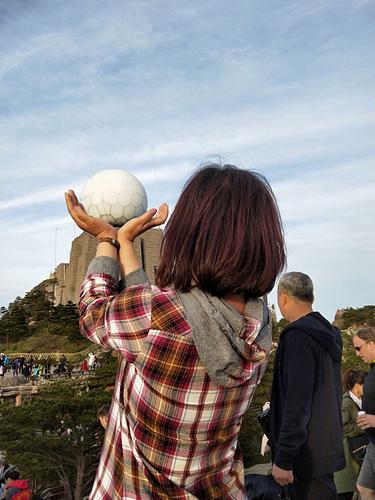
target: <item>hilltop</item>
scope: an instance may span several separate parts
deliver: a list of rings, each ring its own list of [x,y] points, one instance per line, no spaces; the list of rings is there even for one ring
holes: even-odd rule
[[[91,344],[82,337],[79,331],[79,319],[77,305],[70,301],[65,304],[55,304],[54,279],[44,281],[35,287],[22,298],[18,297],[9,306],[0,308],[0,349],[9,353],[24,352],[78,352],[87,348]],[[336,314],[334,324],[342,330],[347,330],[358,325],[375,325],[375,305],[367,305],[360,308],[353,308],[339,309]],[[285,325],[285,320],[280,320],[277,324],[274,316],[275,327],[274,332],[274,339],[278,339],[278,333]]]
[[[0,311],[0,342],[1,350],[8,353],[23,352],[76,352],[85,350],[91,343],[83,338],[79,331],[79,322],[77,305],[70,302],[66,305],[60,304],[55,306],[50,295],[45,288],[38,286],[26,294],[23,298],[17,297],[13,303],[9,304],[8,308],[2,307]]]

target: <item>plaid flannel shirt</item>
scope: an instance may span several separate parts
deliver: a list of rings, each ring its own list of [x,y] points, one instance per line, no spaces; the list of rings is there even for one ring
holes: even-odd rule
[[[116,378],[115,389],[99,465],[90,500],[135,499],[245,499],[243,462],[237,439],[243,415],[266,367],[264,363],[245,360],[246,380],[237,387],[227,388],[218,386],[211,382],[198,356],[180,299],[173,288],[162,290],[148,283],[130,286],[119,293],[117,271],[108,274],[95,272],[88,275],[82,286],[80,302],[80,325],[82,334],[95,343],[121,352],[122,361]],[[246,335],[253,343],[259,330],[259,322],[249,317],[246,320]],[[104,258],[95,258],[93,263]]]

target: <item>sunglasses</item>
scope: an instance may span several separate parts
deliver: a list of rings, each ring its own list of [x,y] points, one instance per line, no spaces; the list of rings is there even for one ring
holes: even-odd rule
[[[369,342],[367,341],[360,346],[355,346],[354,349],[358,352],[360,352],[363,346],[364,346]]]

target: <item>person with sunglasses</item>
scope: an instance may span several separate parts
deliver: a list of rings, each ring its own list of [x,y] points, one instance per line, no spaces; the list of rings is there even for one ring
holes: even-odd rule
[[[369,443],[367,447],[366,453],[357,482],[357,487],[362,500],[375,500],[375,327],[363,327],[358,330],[353,338],[353,345],[357,356],[361,358],[364,362],[370,364],[371,368],[366,378],[364,385],[362,401],[362,409],[365,413],[357,418],[358,425],[365,431],[369,438]]]

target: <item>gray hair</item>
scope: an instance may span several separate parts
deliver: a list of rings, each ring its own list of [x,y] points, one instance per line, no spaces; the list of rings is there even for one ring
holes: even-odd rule
[[[290,272],[283,275],[280,279],[278,286],[278,293],[283,292],[288,295],[294,297],[299,300],[305,302],[313,304],[314,300],[313,285],[311,278],[307,275],[303,273],[299,272]]]
[[[368,326],[370,327],[362,327],[358,329],[355,333],[355,336],[357,336],[362,340],[375,342],[375,327],[374,327]]]

